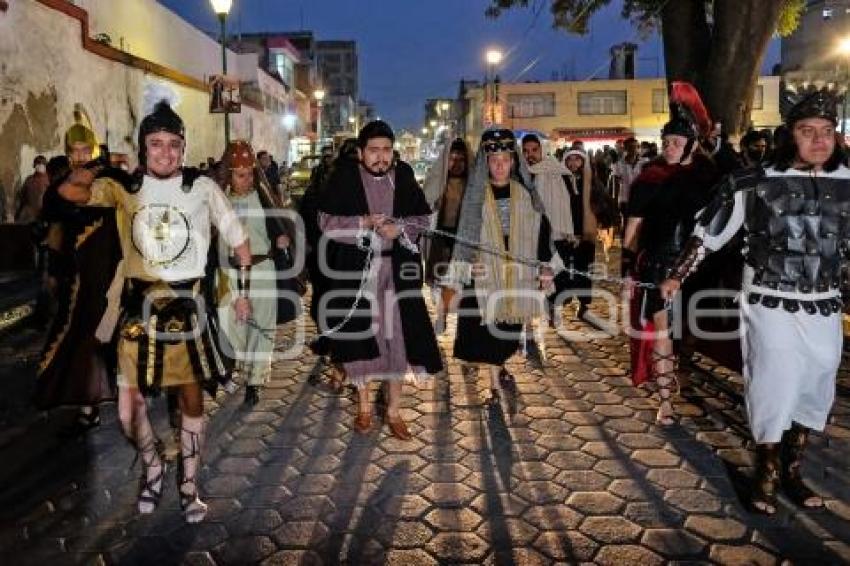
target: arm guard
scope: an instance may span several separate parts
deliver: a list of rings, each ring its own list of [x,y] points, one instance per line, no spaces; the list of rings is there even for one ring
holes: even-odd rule
[[[706,249],[703,244],[703,240],[697,236],[692,236],[687,242],[684,249],[674,265],[669,277],[677,280],[681,282],[688,276],[695,271],[706,255]]]

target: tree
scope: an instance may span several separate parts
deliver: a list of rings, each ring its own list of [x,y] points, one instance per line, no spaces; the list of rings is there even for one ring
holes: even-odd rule
[[[713,119],[724,123],[724,130],[731,135],[739,134],[749,125],[752,102],[763,57],[770,39],[774,34],[787,35],[796,28],[806,4],[804,0],[623,0],[623,17],[632,20],[640,30],[646,32],[660,27],[668,82],[681,79],[690,82],[698,88]],[[576,34],[586,34],[590,19],[595,12],[609,4],[612,0],[549,0],[554,27]],[[530,0],[492,0],[486,15],[496,18],[505,10],[517,7],[527,7]]]

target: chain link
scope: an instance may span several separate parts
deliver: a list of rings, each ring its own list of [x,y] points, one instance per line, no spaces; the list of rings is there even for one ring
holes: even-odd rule
[[[500,248],[496,248],[480,241],[469,240],[448,232],[435,228],[427,227],[420,224],[409,222],[402,219],[390,219],[395,223],[405,227],[410,226],[421,230],[423,234],[430,237],[437,236],[449,238],[460,244],[491,254],[501,256],[512,261],[533,267],[540,268],[549,266],[548,262],[544,262],[535,258],[530,258],[513,254]],[[643,282],[625,278],[588,272],[565,266],[564,271],[572,276],[581,276],[594,281],[610,283],[621,286],[630,285],[635,288],[654,289],[659,286],[650,282]]]

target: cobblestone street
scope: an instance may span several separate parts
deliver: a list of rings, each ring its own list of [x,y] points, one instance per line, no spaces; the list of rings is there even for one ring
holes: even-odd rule
[[[834,564],[850,562],[850,383],[845,362],[831,422],[826,435],[815,435],[804,472],[827,498],[826,509],[804,513],[783,499],[778,517],[769,520],[749,514],[741,503],[741,486],[749,475],[752,457],[741,402],[741,378],[701,358],[688,371],[677,406],[681,424],[665,430],[654,425],[655,402],[644,389],[633,388],[627,374],[628,354],[624,336],[572,343],[547,328],[545,339],[548,358],[514,356],[508,366],[517,379],[517,395],[505,398],[500,408],[487,406],[487,378],[468,376],[451,356],[453,328],[440,338],[448,370],[430,383],[407,386],[404,414],[416,439],[405,443],[390,438],[385,427],[364,438],[352,433],[353,398],[330,394],[313,354],[275,363],[272,380],[254,411],[241,408],[242,392],[209,402],[210,436],[206,447],[202,491],[212,510],[204,524],[185,525],[178,508],[173,465],[168,470],[163,503],[151,517],[139,517],[134,510],[139,464],[130,469],[134,454],[119,433],[113,404],[105,408],[103,425],[83,439],[63,440],[56,433],[72,415],[59,411],[47,418],[26,408],[40,339],[34,330],[22,330],[4,338],[0,362],[7,397],[2,403],[0,523],[0,564],[252,564],[387,563],[408,565],[442,563],[543,564],[547,562],[650,565],[671,561],[774,565],[786,558],[797,564]],[[158,432],[175,454],[162,399],[154,401]],[[584,323],[569,322],[569,330],[588,330]]]

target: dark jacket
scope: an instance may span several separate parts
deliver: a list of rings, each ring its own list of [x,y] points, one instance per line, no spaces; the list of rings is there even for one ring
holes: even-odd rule
[[[400,294],[398,307],[401,312],[402,327],[408,362],[413,366],[423,366],[430,374],[442,370],[442,361],[426,306],[421,291],[423,283],[421,255],[404,248],[396,239],[391,253],[395,291]],[[362,216],[370,213],[358,165],[351,163],[342,163],[331,172],[326,184],[326,190],[334,195],[334,199],[321,199],[318,211],[335,216]],[[356,314],[336,333],[331,335],[333,361],[342,362],[373,359],[379,356],[377,341],[368,332],[372,322],[370,301],[364,297],[357,305]],[[348,313],[352,308],[360,281],[359,275],[365,267],[367,253],[355,245],[329,240],[327,244],[328,264],[332,269],[351,272],[352,277],[335,279],[333,283],[333,291],[346,291],[345,296],[336,297],[328,302],[328,308],[340,313]],[[393,217],[400,218],[430,214],[430,209],[409,165],[400,161],[396,166]],[[344,320],[342,316],[327,318],[331,327]],[[346,333],[364,333],[364,338],[350,339]]]

